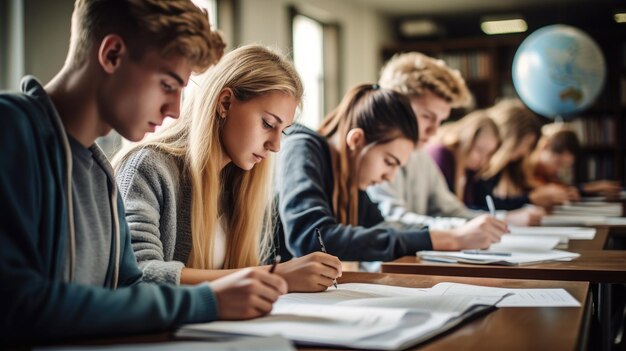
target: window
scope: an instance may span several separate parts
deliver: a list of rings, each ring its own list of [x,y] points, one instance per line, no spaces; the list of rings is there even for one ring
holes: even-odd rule
[[[339,103],[338,54],[338,26],[323,23],[292,9],[292,41],[294,65],[303,82],[304,88],[303,108],[298,122],[316,130],[325,115]]]

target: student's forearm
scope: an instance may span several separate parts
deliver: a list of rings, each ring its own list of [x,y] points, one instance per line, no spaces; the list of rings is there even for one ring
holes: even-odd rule
[[[216,280],[222,277],[240,270],[241,269],[217,269],[209,270],[189,268],[184,267],[181,272],[180,284],[191,285],[199,284],[199,283]]]
[[[432,244],[434,250],[442,250],[446,251],[451,250],[460,250],[460,245],[458,236],[454,235],[451,230],[430,230],[430,237]]]

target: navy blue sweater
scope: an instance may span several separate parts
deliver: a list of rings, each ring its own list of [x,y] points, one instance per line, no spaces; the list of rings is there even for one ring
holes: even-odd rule
[[[283,258],[297,257],[320,250],[320,245],[314,231],[315,228],[319,228],[329,254],[337,256],[342,260],[353,261],[389,261],[402,256],[413,255],[419,250],[430,250],[432,246],[428,229],[422,229],[418,231],[399,230],[390,225],[383,223],[384,219],[376,206],[364,191],[359,191],[358,197],[359,203],[358,226],[345,225],[338,222],[333,213],[332,205],[333,179],[330,149],[327,140],[317,133],[303,126],[295,126],[293,131],[285,140],[279,158],[277,185],[278,191],[278,207],[281,223],[277,225],[276,235],[280,241],[280,253]]]
[[[493,195],[493,191],[499,182],[502,176],[502,171],[490,179],[484,180],[480,180],[474,185],[476,186],[475,193],[475,203],[467,203],[469,208],[480,210],[488,210],[486,199],[486,195],[491,195],[493,198],[495,206],[497,210],[513,210],[518,209],[531,202],[527,194],[504,198],[498,197]]]

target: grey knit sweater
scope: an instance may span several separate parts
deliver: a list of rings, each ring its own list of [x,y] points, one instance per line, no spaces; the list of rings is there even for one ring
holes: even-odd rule
[[[152,148],[144,148],[133,153],[119,168],[116,177],[125,206],[125,215],[131,232],[132,244],[138,263],[144,274],[144,280],[159,283],[180,284],[180,276],[191,251],[191,188],[190,181],[184,169],[183,159],[159,151]]]

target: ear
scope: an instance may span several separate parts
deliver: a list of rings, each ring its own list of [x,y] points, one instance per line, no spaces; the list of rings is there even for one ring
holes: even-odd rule
[[[351,151],[359,150],[365,146],[365,135],[363,129],[359,128],[352,128],[348,133],[346,137],[346,143],[348,147]]]
[[[224,88],[220,93],[218,99],[218,112],[221,118],[225,118],[230,107],[233,99],[234,99],[234,94],[231,88]]]
[[[122,57],[126,54],[127,50],[126,46],[123,40],[119,35],[113,34],[109,34],[102,39],[98,52],[98,59],[99,63],[105,72],[111,74],[115,72],[121,66]]]

